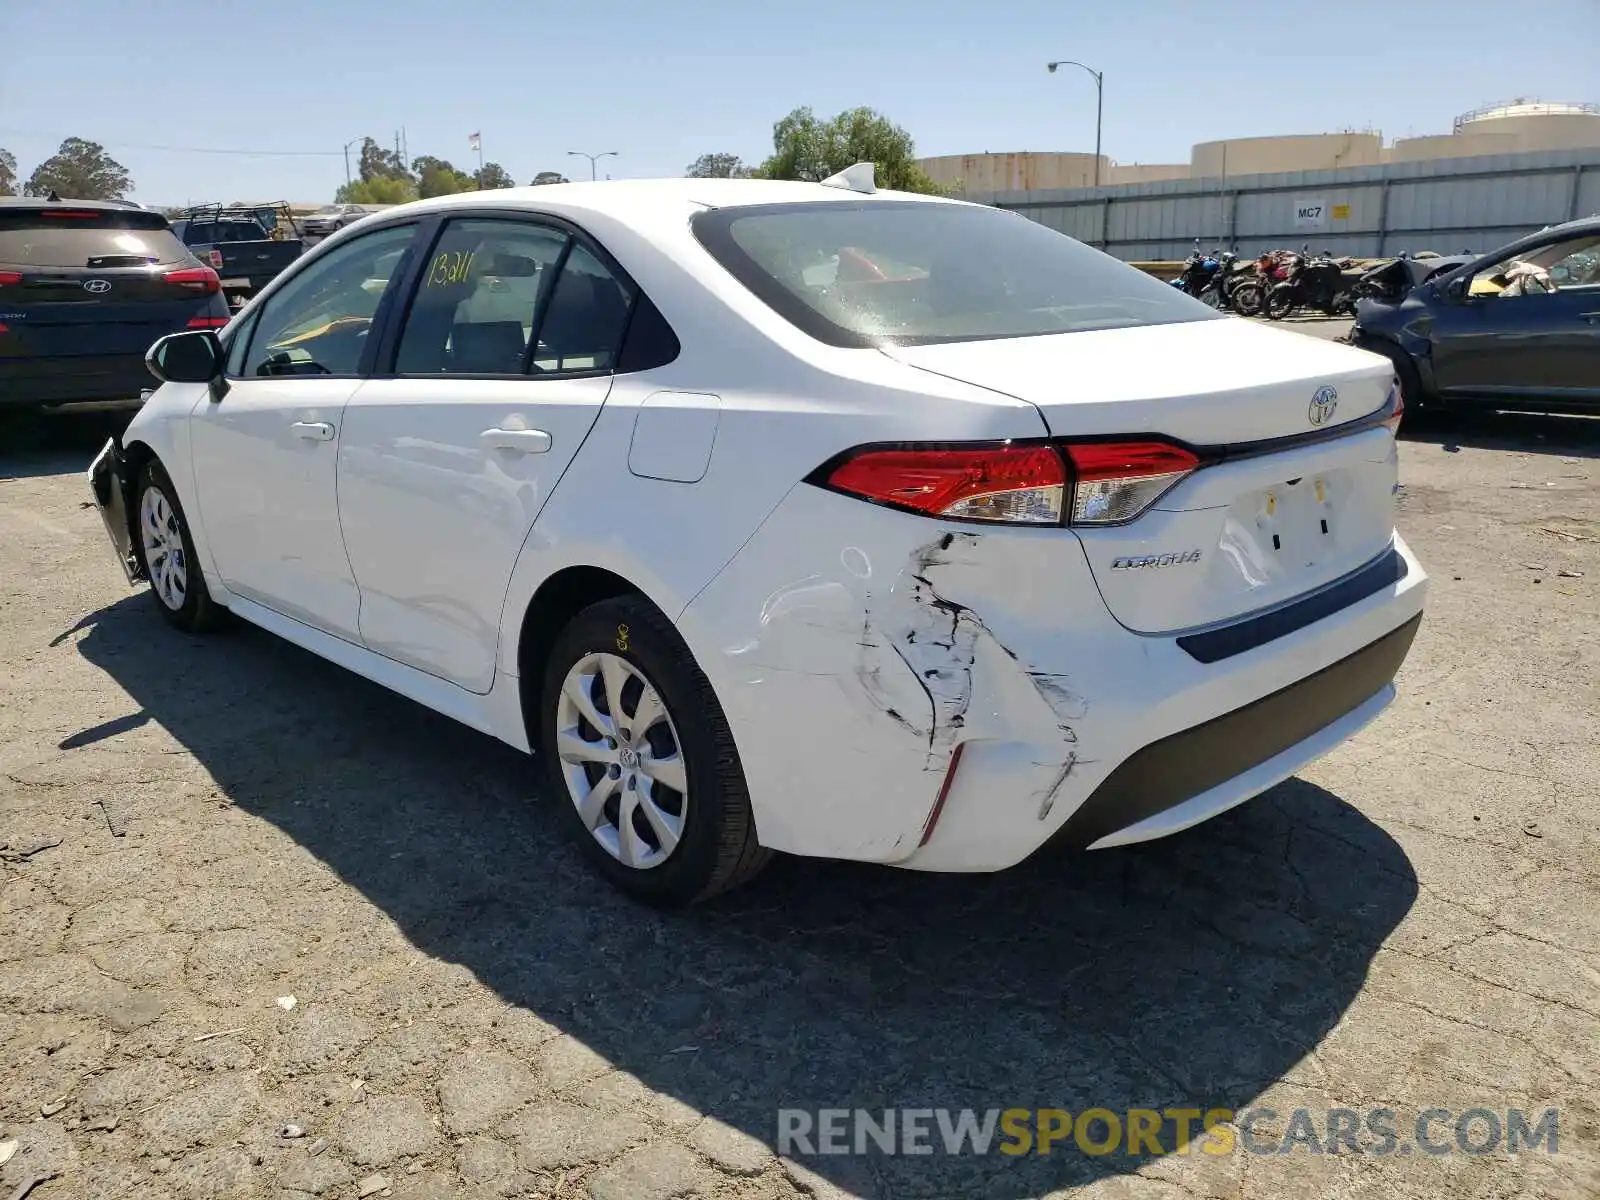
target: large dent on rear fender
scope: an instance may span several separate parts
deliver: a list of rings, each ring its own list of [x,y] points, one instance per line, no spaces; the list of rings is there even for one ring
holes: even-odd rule
[[[1088,713],[1088,702],[1073,689],[1069,677],[1059,672],[1030,669],[1013,649],[1004,644],[985,621],[972,593],[993,587],[993,564],[984,564],[980,533],[948,532],[915,550],[884,594],[865,596],[860,675],[870,695],[880,692],[887,652],[902,662],[924,695],[920,723],[907,722],[908,728],[928,740],[929,768],[942,768],[955,744],[965,737],[998,732],[996,706],[1005,703],[1006,729],[1014,731],[1020,699],[1023,718],[1038,733],[1050,726],[1068,745],[1077,742],[1073,722]],[[1033,695],[1015,685],[1019,676],[1028,682]],[[981,711],[973,712],[975,698]]]
[[[900,831],[888,859],[910,854],[958,744],[974,739],[1030,746],[1040,772],[1034,807],[1040,821],[1048,817],[1063,786],[1083,759],[1077,726],[1090,706],[1065,672],[1031,665],[997,635],[983,614],[982,604],[996,596],[996,562],[984,553],[984,534],[949,531],[915,548],[891,573],[869,569],[861,550],[846,549],[839,557],[845,570],[833,579],[812,575],[771,595],[762,609],[759,637],[739,654],[750,667],[829,680],[853,712],[852,722],[863,746],[873,743],[874,731],[889,732],[903,749],[897,761],[923,774],[917,819]]]

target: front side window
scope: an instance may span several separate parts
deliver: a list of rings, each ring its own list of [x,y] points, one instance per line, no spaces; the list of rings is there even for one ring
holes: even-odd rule
[[[1026,336],[1215,319],[1217,312],[1138,270],[1025,217],[983,206],[885,200],[866,202],[822,202],[708,210],[693,218],[694,233],[712,256],[774,310],[811,335],[834,345],[917,344]]]
[[[614,368],[631,305],[631,293],[597,257],[561,229],[536,223],[504,219],[461,219],[448,224],[424,267],[397,349],[395,368],[397,375],[461,374],[472,375],[606,371]]]
[[[242,376],[327,375],[356,375],[378,306],[402,262],[415,233],[412,225],[376,230],[338,247],[300,272],[264,302],[244,359]]]
[[[1586,292],[1600,290],[1600,234],[1565,239],[1521,252],[1481,270],[1474,275],[1470,287],[1470,295],[1493,296],[1507,299],[1545,295],[1557,292],[1578,290]]]

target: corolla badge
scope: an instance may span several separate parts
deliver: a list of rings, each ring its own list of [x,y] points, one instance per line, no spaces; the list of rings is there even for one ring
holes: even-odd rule
[[[1309,421],[1314,427],[1326,424],[1332,417],[1335,411],[1338,397],[1336,389],[1330,385],[1324,385],[1315,392],[1308,407],[1307,413]]]
[[[92,294],[103,294],[109,292],[112,286],[108,280],[96,278],[84,281],[82,285],[84,290]]]

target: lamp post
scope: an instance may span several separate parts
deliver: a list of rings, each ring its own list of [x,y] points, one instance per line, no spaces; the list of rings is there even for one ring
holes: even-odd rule
[[[619,157],[619,152],[614,151],[602,152],[595,154],[579,151],[567,151],[569,156],[583,157],[589,160],[591,164],[591,181],[595,180],[597,176],[596,166],[598,159],[606,157]]]
[[[343,149],[345,168],[346,166],[347,186],[352,183],[352,176],[349,157],[349,147],[365,141],[365,137],[358,137],[351,140],[344,145]]]
[[[1097,71],[1080,62],[1073,60],[1058,60],[1047,63],[1047,68],[1050,73],[1055,73],[1059,65],[1075,65],[1087,73],[1095,80],[1097,91],[1095,161],[1095,170],[1094,187],[1099,188],[1101,180],[1101,136],[1103,105],[1103,72]]]

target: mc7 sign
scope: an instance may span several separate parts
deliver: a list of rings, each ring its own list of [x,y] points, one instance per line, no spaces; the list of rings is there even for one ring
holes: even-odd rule
[[[1328,210],[1324,199],[1320,197],[1293,199],[1294,225],[1296,231],[1311,232],[1327,230]]]

